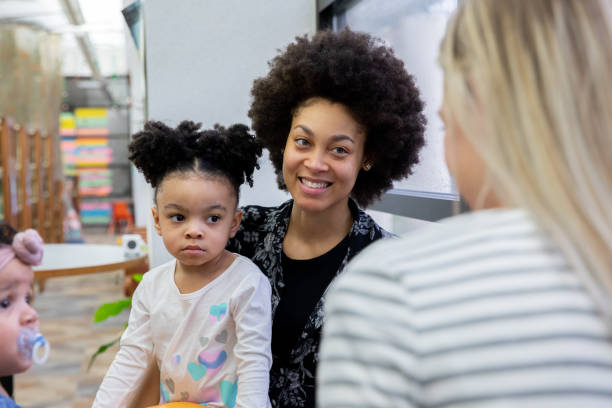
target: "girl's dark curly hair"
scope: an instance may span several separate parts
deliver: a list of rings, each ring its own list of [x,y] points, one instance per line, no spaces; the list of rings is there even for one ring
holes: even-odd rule
[[[356,121],[366,129],[365,157],[374,164],[370,171],[360,171],[351,195],[361,206],[366,206],[392,186],[392,181],[401,179],[412,173],[412,168],[419,160],[418,152],[424,144],[425,117],[422,113],[424,106],[412,76],[406,72],[404,65],[382,41],[367,34],[345,29],[339,32],[321,31],[309,39],[305,36],[296,38],[295,42],[287,46],[286,50],[271,61],[269,75],[255,80],[251,93],[254,98],[249,113],[256,135],[270,152],[270,157],[277,173],[280,187],[284,188],[282,177],[283,150],[289,133],[293,116],[302,103],[313,97],[320,97],[347,106]]]
[[[0,222],[0,244],[11,245],[13,241],[15,234],[16,236],[17,231],[8,224],[4,222]]]
[[[146,179],[155,189],[155,197],[158,188],[166,176],[175,172],[189,172],[194,171],[223,176],[228,179],[235,191],[238,203],[239,188],[245,181],[252,187],[254,169],[259,168],[258,159],[262,153],[262,144],[249,133],[249,128],[242,124],[236,124],[226,128],[216,124],[213,129],[200,131],[201,124],[183,120],[174,130],[160,121],[148,121],[141,132],[135,134],[129,146],[129,158],[144,175]]]

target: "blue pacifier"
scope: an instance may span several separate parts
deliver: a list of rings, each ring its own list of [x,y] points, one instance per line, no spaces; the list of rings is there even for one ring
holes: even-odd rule
[[[50,345],[38,331],[26,328],[21,330],[17,340],[19,353],[25,356],[26,358],[31,359],[37,364],[41,364],[45,363],[48,357],[50,349]]]

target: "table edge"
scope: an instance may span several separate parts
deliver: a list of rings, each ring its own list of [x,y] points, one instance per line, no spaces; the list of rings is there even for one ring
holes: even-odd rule
[[[34,270],[34,278],[36,279],[49,278],[63,276],[69,276],[89,274],[104,272],[108,272],[122,269],[124,270],[144,265],[148,256],[143,254],[143,256],[118,262],[99,265],[65,268]]]

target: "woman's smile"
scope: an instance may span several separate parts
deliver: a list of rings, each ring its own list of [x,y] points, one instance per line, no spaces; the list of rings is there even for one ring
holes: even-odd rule
[[[325,191],[329,187],[334,183],[326,181],[315,179],[302,177],[298,177],[299,180],[303,187],[306,192],[317,193],[321,193]]]

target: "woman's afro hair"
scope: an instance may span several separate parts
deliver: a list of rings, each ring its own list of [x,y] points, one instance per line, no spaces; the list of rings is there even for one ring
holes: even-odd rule
[[[158,187],[166,176],[177,171],[182,172],[195,171],[225,176],[238,194],[240,186],[246,181],[252,187],[254,169],[259,168],[258,159],[262,153],[261,143],[253,137],[246,125],[236,123],[228,128],[216,125],[210,130],[200,130],[201,124],[183,120],[174,130],[160,121],[147,121],[143,130],[135,134],[129,146],[130,159],[154,188]]]
[[[424,106],[412,76],[406,72],[404,65],[382,41],[365,33],[353,32],[347,28],[339,32],[321,31],[309,39],[305,36],[299,37],[269,63],[270,70],[267,76],[255,80],[252,90],[253,101],[249,113],[256,135],[270,152],[270,158],[277,172],[280,187],[284,188],[282,177],[283,150],[290,130],[291,121],[301,104],[311,98],[320,97],[348,107],[356,121],[366,129],[365,157],[374,164],[370,171],[360,171],[351,195],[362,206],[366,206],[392,186],[392,181],[401,179],[412,173],[412,168],[419,160],[419,151],[424,144],[425,117],[422,113]]]
[[[8,224],[4,222],[0,222],[0,244],[9,245],[11,245],[13,241],[15,234],[16,236],[17,231]]]

